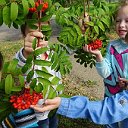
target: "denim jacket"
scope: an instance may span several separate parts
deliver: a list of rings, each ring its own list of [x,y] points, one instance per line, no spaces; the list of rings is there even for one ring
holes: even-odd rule
[[[57,111],[57,113],[65,116],[71,118],[87,118],[94,122],[94,123],[99,124],[110,124],[121,121],[127,118],[128,118],[128,91],[124,91],[115,95],[111,97],[107,97],[103,100],[99,101],[89,101],[89,99],[87,97],[83,96],[76,96],[69,98],[62,98],[61,103]],[[127,124],[126,128],[128,126]],[[126,127],[121,127],[124,128]]]

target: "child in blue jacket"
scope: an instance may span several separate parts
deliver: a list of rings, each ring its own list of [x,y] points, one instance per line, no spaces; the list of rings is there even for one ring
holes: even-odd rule
[[[105,92],[105,97],[108,97],[116,94],[124,90],[124,89],[127,85],[128,73],[128,43],[126,37],[128,37],[128,33],[127,35],[128,29],[128,0],[126,0],[120,4],[122,5],[117,9],[117,13],[115,17],[115,23],[116,33],[118,34],[119,38],[119,39],[114,40],[109,43],[107,49],[106,56],[103,58],[101,53],[100,50],[96,49],[97,50],[93,50],[86,45],[83,47],[84,51],[94,54],[96,57],[96,68],[98,72],[103,79],[104,80]],[[128,119],[126,120],[125,120],[115,124],[108,125],[104,128],[120,128],[120,126],[122,123],[122,125],[126,123],[128,124]],[[125,128],[123,127],[121,127],[121,128]],[[114,108],[116,109],[115,106]],[[128,125],[127,126],[128,128]]]
[[[55,109],[58,108],[57,113],[64,116],[71,118],[87,118],[97,124],[110,124],[124,120],[127,118],[128,118],[128,91],[126,90],[123,91],[111,97],[107,97],[103,100],[99,101],[89,101],[87,97],[83,96],[74,96],[70,98],[63,98],[57,97],[53,99],[48,99],[46,100],[44,105],[40,106],[35,105],[31,105],[31,109],[32,108],[38,111],[42,112]],[[120,128],[128,128],[128,124],[127,123],[123,124],[124,123],[120,124]]]

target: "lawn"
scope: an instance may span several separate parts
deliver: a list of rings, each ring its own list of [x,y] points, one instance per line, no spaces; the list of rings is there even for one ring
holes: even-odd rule
[[[59,115],[59,127],[57,128],[86,128],[84,127],[89,128],[102,128],[102,126],[98,125],[97,125],[93,123],[88,120],[84,119],[71,119],[64,117],[63,117]],[[14,55],[23,45],[23,40],[20,40],[16,41],[4,41],[0,42],[0,50],[2,53],[4,57],[4,60],[7,61],[12,59]],[[65,76],[67,77],[63,78],[63,82],[65,85],[65,89],[64,94],[69,95],[71,96],[80,94],[82,95],[86,95],[84,91],[81,90],[83,90],[82,88],[83,84],[86,84],[88,88],[89,87],[92,87],[94,83],[92,81],[92,83],[80,83],[79,87],[77,86],[78,87],[74,87],[72,86],[71,88],[70,82],[71,84],[71,79],[68,78],[71,76]],[[97,98],[93,97],[87,95],[90,99],[95,99]],[[87,84],[88,84],[90,85],[88,86]]]

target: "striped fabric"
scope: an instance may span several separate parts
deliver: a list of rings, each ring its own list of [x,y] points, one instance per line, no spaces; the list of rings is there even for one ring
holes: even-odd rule
[[[14,123],[14,119],[11,113],[9,116],[4,119],[6,120],[3,120],[1,125],[2,125],[3,128],[15,128],[16,126],[15,121]]]
[[[33,109],[28,109],[21,111],[16,114],[17,115],[10,114],[9,117],[5,118],[4,122],[3,120],[2,123],[2,127],[5,128],[28,128],[37,127],[38,126],[36,117],[35,113]]]

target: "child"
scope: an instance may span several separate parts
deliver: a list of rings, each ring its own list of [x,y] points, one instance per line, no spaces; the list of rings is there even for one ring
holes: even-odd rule
[[[117,11],[117,14],[115,19],[116,23],[116,31],[119,37],[119,39],[115,40],[110,42],[107,48],[107,53],[104,59],[101,54],[101,53],[98,49],[94,50],[93,51],[90,47],[89,49],[87,44],[82,48],[87,52],[89,52],[95,55],[96,57],[96,67],[99,74],[104,78],[105,92],[105,97],[111,96],[116,94],[117,93],[122,91],[127,85],[126,80],[128,77],[128,42],[125,41],[125,37],[128,31],[128,2],[127,0],[123,2],[123,3],[119,8]],[[128,125],[128,119],[125,120],[118,123],[106,126],[106,128],[119,128],[120,125],[122,125],[122,128],[126,127],[123,125],[127,123],[127,127]],[[115,107],[114,105],[113,107]]]
[[[22,48],[17,52],[16,57],[19,61],[18,65],[21,66],[23,66],[25,64],[26,60],[26,59],[32,51],[32,42],[35,37],[38,38],[40,38],[40,46],[42,47],[46,47],[48,44],[48,42],[44,40],[41,39],[45,36],[40,32],[35,30],[33,31],[32,29],[28,28],[26,24],[25,25],[20,28],[22,28],[21,30],[25,38],[24,41],[25,41],[24,44],[24,48]],[[58,120],[56,114],[54,114],[50,117],[48,119],[48,112],[47,112],[45,113],[44,113],[42,117],[40,116],[39,116],[40,118],[37,117],[38,121],[38,123],[39,127],[46,128],[57,128],[58,122]],[[46,67],[50,74],[51,74],[60,78],[61,78],[61,76],[59,72],[56,72],[49,67]],[[48,54],[47,56],[48,52],[47,54],[41,54],[43,55],[39,56],[39,59],[44,59],[42,60],[48,59]],[[35,68],[42,69],[40,68],[42,67],[38,66]],[[38,76],[33,76],[36,77]]]
[[[48,99],[46,100],[44,105],[41,107],[37,105],[31,105],[31,109],[32,108],[38,111],[42,112],[55,109],[58,108],[57,113],[70,118],[87,118],[98,124],[111,124],[120,121],[125,120],[128,116],[128,91],[125,90],[125,91],[119,93],[111,97],[106,97],[104,100],[100,101],[89,101],[87,97],[83,96],[76,96],[69,98],[63,98],[57,97],[53,99]],[[124,125],[120,124],[120,128],[127,128],[128,126],[128,125],[126,122]],[[119,127],[114,127],[117,128]]]

